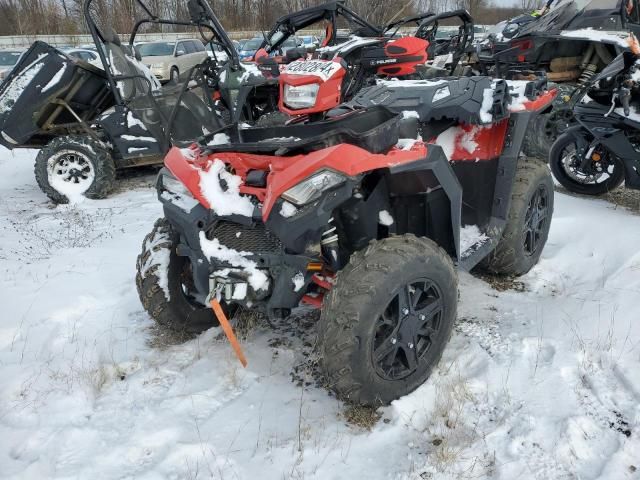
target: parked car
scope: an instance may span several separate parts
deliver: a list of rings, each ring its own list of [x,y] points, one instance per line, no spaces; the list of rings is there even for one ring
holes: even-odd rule
[[[82,48],[76,48],[78,49],[67,50],[66,54],[74,58],[84,61],[100,68],[102,68],[102,64],[100,59],[96,51]]]
[[[139,45],[137,49],[142,58],[142,62],[146,65],[160,82],[177,81],[181,72],[185,72],[206,59],[208,55],[204,46],[200,40],[196,39],[188,39],[175,42],[167,42],[163,41],[151,42]]]
[[[285,40],[279,47],[280,52],[281,50],[282,56],[286,54],[288,50],[305,46],[303,41],[298,37],[293,36]]]
[[[10,72],[17,63],[21,57],[24,52],[20,50],[4,50],[0,52],[0,79],[4,79],[6,75]]]
[[[319,47],[320,45],[320,40],[317,36],[307,35],[306,36],[302,36],[298,37],[303,43],[306,48]]]
[[[256,37],[251,39],[244,42],[241,47],[239,54],[240,60],[248,60],[252,59],[256,52],[260,47],[264,38]]]

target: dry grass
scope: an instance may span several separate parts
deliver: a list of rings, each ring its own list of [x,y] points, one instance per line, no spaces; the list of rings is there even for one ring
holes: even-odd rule
[[[481,279],[490,285],[493,289],[501,292],[510,290],[518,292],[524,292],[526,289],[524,283],[518,280],[514,277],[495,275],[486,272],[474,271],[473,273],[476,277]]]
[[[356,426],[370,431],[375,426],[382,416],[382,413],[376,408],[368,406],[356,405],[346,405],[343,413],[344,419],[351,425]]]

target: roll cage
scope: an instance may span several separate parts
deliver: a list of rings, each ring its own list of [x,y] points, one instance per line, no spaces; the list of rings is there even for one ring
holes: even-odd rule
[[[370,23],[345,6],[343,1],[335,1],[308,8],[280,17],[271,30],[265,37],[260,47],[269,52],[276,50],[287,39],[298,31],[323,20],[328,21],[331,29],[332,35],[326,46],[331,46],[337,44],[338,18],[344,18],[350,26],[351,33],[357,35],[365,37],[384,37],[384,30]]]
[[[92,13],[91,7],[95,0],[85,0],[83,7],[83,12],[91,35],[95,44],[106,75],[114,96],[116,104],[122,105],[126,102],[118,83],[127,80],[138,81],[148,86],[148,92],[154,89],[154,80],[142,72],[138,67],[134,42],[139,29],[145,24],[191,26],[197,28],[205,42],[221,46],[228,56],[229,62],[232,66],[239,68],[239,57],[230,39],[206,0],[188,0],[188,8],[191,19],[187,20],[162,18],[152,12],[143,0],[134,0],[146,17],[137,21],[129,37],[128,46],[123,47],[116,32],[109,27],[101,29],[97,24]],[[129,74],[116,71],[112,62],[114,52],[122,58],[122,54],[129,65]],[[205,31],[210,32],[211,36],[206,36]]]

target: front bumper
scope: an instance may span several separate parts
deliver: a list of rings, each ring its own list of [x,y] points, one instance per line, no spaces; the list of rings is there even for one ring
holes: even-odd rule
[[[226,302],[259,308],[269,313],[281,309],[291,309],[298,305],[305,294],[315,272],[309,269],[310,265],[319,265],[319,256],[312,253],[290,254],[279,239],[258,219],[234,215],[221,217],[197,202],[191,202],[165,189],[163,185],[163,175],[169,175],[164,169],[159,176],[157,185],[158,197],[163,206],[164,214],[180,238],[177,249],[177,255],[190,258],[196,299],[205,306],[210,295],[220,295]],[[220,245],[236,252],[243,252],[243,257],[254,264],[258,270],[268,277],[268,288],[257,290],[252,288],[245,269],[227,261],[209,257],[204,254],[201,241],[203,234],[207,240],[217,239]],[[303,277],[303,283],[293,281]]]

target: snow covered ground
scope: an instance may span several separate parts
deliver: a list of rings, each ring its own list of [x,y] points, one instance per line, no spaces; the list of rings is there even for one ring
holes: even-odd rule
[[[228,344],[213,330],[185,343],[172,344],[156,330],[139,303],[134,284],[134,265],[142,240],[161,212],[148,176],[126,180],[128,187],[106,200],[53,208],[34,183],[33,152],[12,153],[0,150],[0,443],[0,477],[12,479],[117,479],[183,479],[388,478],[611,479],[640,478],[640,310],[640,217],[605,202],[558,194],[550,239],[539,266],[503,292],[478,278],[463,274],[458,323],[442,362],[428,382],[412,394],[379,411],[380,418],[370,430],[348,422],[347,418],[371,419],[366,410],[348,409],[316,385],[299,348],[309,352],[314,333],[312,312],[299,312],[288,330],[284,326],[274,331],[259,325],[249,330],[244,346],[250,366],[241,370]]]

